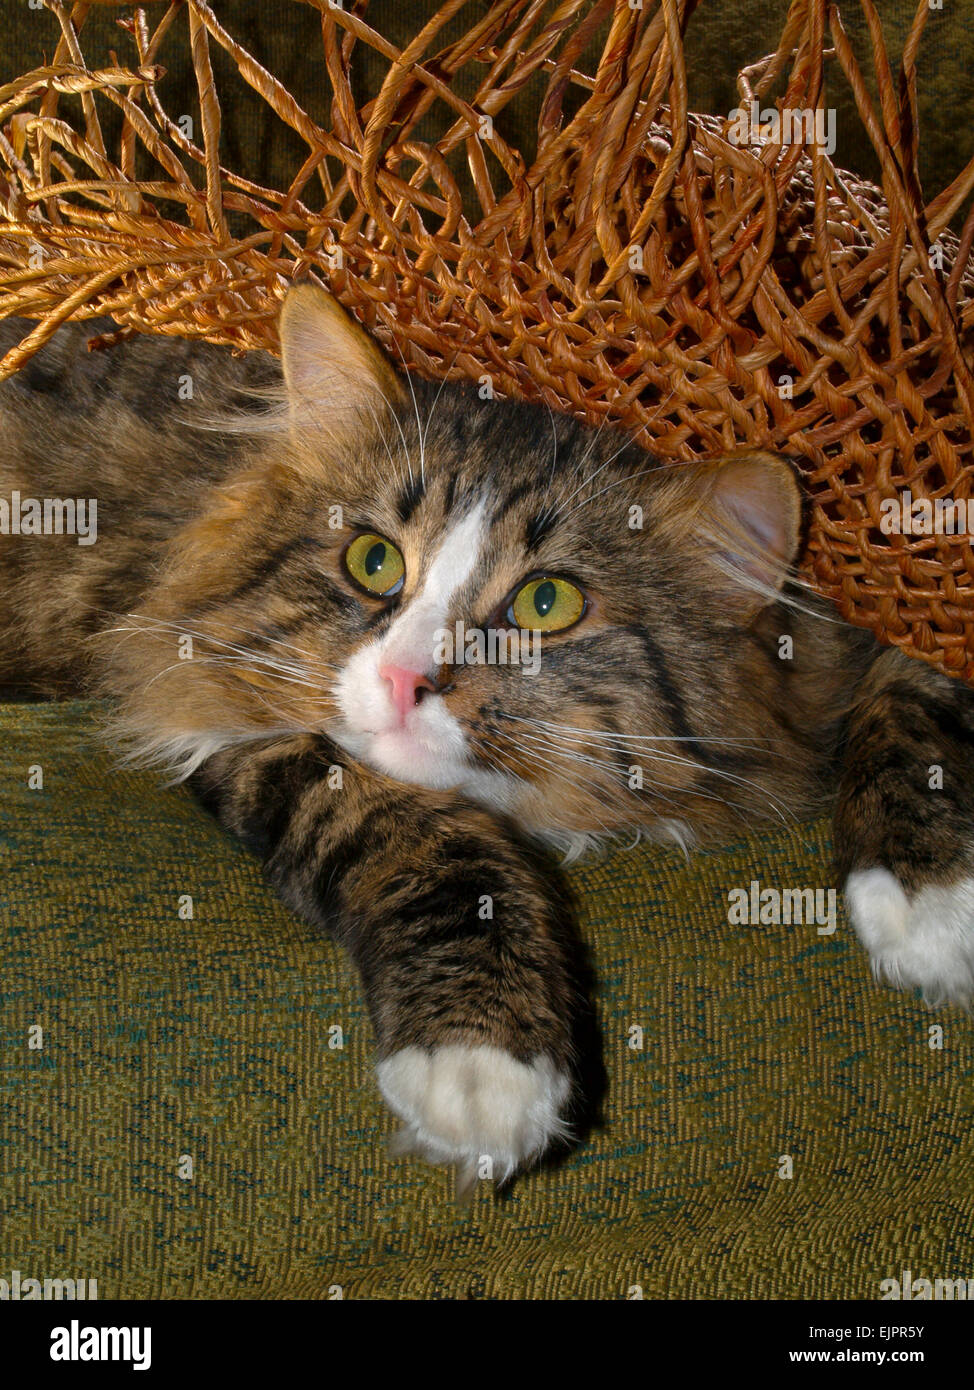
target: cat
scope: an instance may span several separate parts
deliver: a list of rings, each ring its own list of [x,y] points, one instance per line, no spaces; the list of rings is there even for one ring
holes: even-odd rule
[[[375,1033],[378,1086],[401,1125],[398,1150],[455,1166],[462,1184],[488,1169],[502,1183],[578,1133],[586,982],[555,862],[625,833],[691,846],[726,843],[752,827],[834,810],[837,866],[853,922],[878,976],[938,1003],[969,1001],[974,985],[974,700],[969,689],[843,622],[795,576],[804,530],[801,480],[789,460],[754,448],[695,463],[665,464],[613,426],[592,429],[540,405],[493,398],[476,386],[397,372],[369,336],[322,287],[292,286],[279,316],[281,359],[149,336],[87,354],[88,325],[67,326],[0,389],[0,491],[10,523],[0,537],[0,686],[36,697],[108,696],[119,746],[188,783],[224,826],[254,851],[284,902],[346,946],[360,973]],[[95,499],[98,536],[14,533],[24,498]],[[467,659],[470,633],[503,638],[505,659]],[[9,347],[25,330],[9,319],[0,336]],[[930,789],[931,766],[942,767],[943,788]]]

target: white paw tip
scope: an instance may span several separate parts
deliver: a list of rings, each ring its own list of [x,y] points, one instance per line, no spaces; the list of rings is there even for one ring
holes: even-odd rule
[[[852,873],[845,884],[845,896],[856,928],[862,942],[871,952],[893,947],[906,941],[910,914],[910,902],[902,886],[895,876],[886,868],[877,867]]]
[[[844,889],[851,920],[870,957],[874,975],[898,988],[918,988],[929,1005],[949,1003],[967,1005],[974,994],[974,879],[961,879],[949,884],[928,885],[910,896],[889,869],[878,867],[850,874]]]
[[[568,1128],[560,1116],[571,1089],[570,1078],[549,1058],[541,1055],[529,1063],[520,1062],[499,1047],[450,1045],[428,1051],[419,1047],[406,1047],[378,1064],[377,1073],[380,1089],[390,1108],[404,1123],[393,1144],[396,1153],[417,1155],[434,1164],[456,1164],[461,1187],[468,1187],[480,1176],[503,1182],[522,1166],[540,1155],[553,1140],[568,1137]]]

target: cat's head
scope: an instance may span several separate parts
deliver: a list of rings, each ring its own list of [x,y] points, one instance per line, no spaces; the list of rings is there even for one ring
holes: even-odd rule
[[[147,750],[175,758],[183,773],[232,740],[301,730],[325,734],[356,759],[400,781],[459,791],[543,834],[581,836],[636,826],[679,826],[729,795],[749,762],[747,743],[767,732],[755,690],[755,626],[777,595],[798,546],[801,502],[791,467],[773,455],[753,451],[694,465],[662,463],[610,425],[596,431],[545,407],[492,398],[488,386],[434,383],[395,372],[369,337],[321,290],[303,285],[286,298],[280,325],[287,416],[261,432],[249,458],[183,533],[145,613],[138,644],[129,647],[129,717]],[[175,653],[179,639],[191,638],[188,659]],[[724,784],[715,781],[714,765],[729,769]]]

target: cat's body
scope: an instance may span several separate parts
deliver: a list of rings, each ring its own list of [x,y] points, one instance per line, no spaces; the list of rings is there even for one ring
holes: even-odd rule
[[[474,1172],[486,1154],[502,1176],[545,1149],[569,1121],[581,990],[563,907],[538,841],[570,850],[622,832],[710,844],[837,805],[837,857],[856,925],[879,971],[936,999],[967,1000],[974,987],[974,696],[964,687],[877,645],[786,578],[800,541],[800,494],[789,467],[768,455],[742,454],[719,466],[665,467],[613,430],[589,431],[542,408],[483,398],[475,388],[399,379],[326,297],[307,289],[289,296],[282,326],[288,412],[238,392],[280,380],[275,361],[163,340],[139,340],[92,359],[82,349],[91,327],[69,328],[0,391],[0,498],[97,498],[97,542],[79,545],[75,535],[0,535],[0,685],[50,696],[94,689],[114,698],[119,737],[190,782],[226,825],[257,852],[284,899],[346,943],[361,970],[378,1040],[380,1083],[414,1150]],[[523,633],[526,604],[543,634],[515,664],[463,660],[463,635]],[[254,427],[199,428],[238,409]],[[24,333],[20,323],[0,325],[4,347]],[[931,788],[930,766],[943,767],[943,787]]]

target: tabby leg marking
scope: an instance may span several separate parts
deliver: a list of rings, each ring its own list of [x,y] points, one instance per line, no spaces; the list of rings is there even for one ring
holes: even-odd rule
[[[876,867],[852,873],[846,881],[845,894],[853,924],[871,959],[874,975],[898,988],[920,988],[926,1001],[933,1005],[948,1003],[968,1005],[974,995],[974,878],[962,878],[951,884],[926,885],[910,896],[889,869]]]
[[[417,1154],[432,1163],[457,1164],[460,1186],[471,1185],[485,1156],[492,1160],[492,1175],[498,1182],[510,1177],[521,1165],[539,1155],[553,1139],[567,1137],[567,1127],[559,1116],[571,1089],[570,1080],[549,1057],[540,1056],[527,1065],[498,1047],[450,1045],[428,1051],[415,1045],[402,1049],[380,1063],[377,1070],[380,1088],[390,1108],[405,1123],[395,1142],[396,1152]]]

